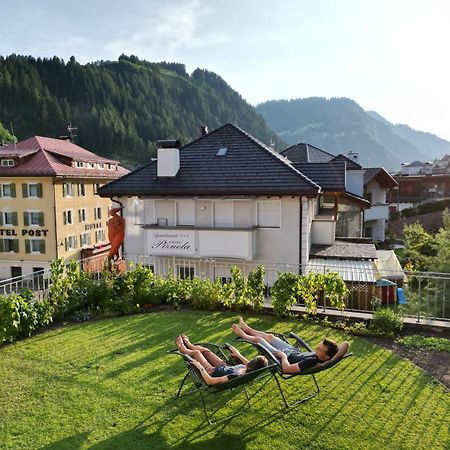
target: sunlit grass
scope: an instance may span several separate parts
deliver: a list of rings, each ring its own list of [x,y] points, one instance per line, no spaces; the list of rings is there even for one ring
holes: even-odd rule
[[[332,369],[321,373],[317,377],[322,390],[318,396],[292,410],[285,411],[274,381],[268,378],[251,386],[252,409],[244,414],[213,426],[206,425],[198,395],[175,400],[174,396],[185,371],[182,359],[165,354],[173,345],[174,336],[181,332],[188,332],[193,340],[223,343],[234,338],[229,328],[237,316],[228,313],[166,311],[82,324],[48,332],[0,349],[0,448],[17,449],[43,448],[48,449],[223,449],[443,449],[449,447],[449,395],[443,386],[411,364],[388,351],[355,337],[344,337],[338,331],[296,321],[280,321],[272,317],[258,316],[248,320],[258,328],[280,331],[294,330],[315,346],[325,335],[338,340],[350,339],[354,355]],[[226,402],[217,415],[226,414],[238,406],[243,398],[237,393],[211,397],[215,408]],[[311,377],[298,377],[283,384],[293,397],[313,389]],[[251,354],[252,350],[244,346],[246,353]]]

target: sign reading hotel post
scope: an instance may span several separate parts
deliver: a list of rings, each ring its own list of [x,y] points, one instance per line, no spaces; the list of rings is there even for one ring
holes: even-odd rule
[[[195,254],[195,231],[181,231],[169,230],[165,231],[157,230],[149,232],[149,250],[151,254],[166,255],[191,254]]]

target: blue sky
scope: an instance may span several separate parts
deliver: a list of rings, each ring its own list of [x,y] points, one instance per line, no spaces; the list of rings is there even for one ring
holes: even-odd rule
[[[0,0],[2,19],[0,27],[0,54],[30,54],[34,56],[59,56],[67,60],[72,54],[82,63],[103,59],[117,59],[120,54],[133,54],[151,61],[174,61],[184,63],[190,72],[199,66],[216,72],[252,104],[271,99],[285,99],[315,96],[352,98],[364,108],[375,110],[394,123],[405,123],[417,129],[432,132],[450,141],[450,25],[450,2],[445,0],[418,1],[414,0],[287,0],[283,1],[263,0],[136,0],[73,0]]]

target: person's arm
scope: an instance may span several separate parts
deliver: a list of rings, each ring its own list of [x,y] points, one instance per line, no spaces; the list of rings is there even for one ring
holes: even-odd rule
[[[248,363],[248,359],[243,356],[236,348],[230,345],[228,345],[228,349],[230,350],[230,355],[240,360],[243,364],[247,365]]]
[[[301,370],[298,364],[297,363],[293,364],[290,364],[286,355],[286,354],[280,351],[277,351],[273,354],[278,358],[279,358],[281,362],[281,366],[283,373],[288,374],[295,374],[300,372]]]
[[[207,385],[215,385],[223,382],[228,381],[228,376],[216,377],[211,377],[206,370],[198,361],[192,359],[191,363],[196,366]]]

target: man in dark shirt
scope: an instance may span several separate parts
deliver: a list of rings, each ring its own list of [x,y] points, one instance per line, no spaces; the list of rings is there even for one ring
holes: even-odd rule
[[[294,374],[312,367],[317,364],[328,360],[334,356],[338,350],[337,344],[333,341],[326,339],[319,344],[314,352],[303,352],[297,348],[269,333],[253,329],[240,317],[239,324],[233,324],[232,329],[235,334],[251,342],[258,343],[271,352],[280,360],[283,372],[287,374]]]

